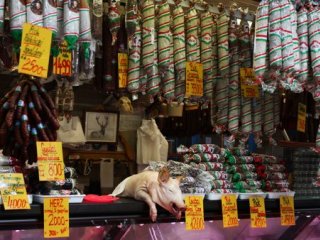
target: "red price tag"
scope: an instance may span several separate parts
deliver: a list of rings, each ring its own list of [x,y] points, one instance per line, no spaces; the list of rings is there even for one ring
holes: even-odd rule
[[[71,64],[72,58],[71,51],[67,49],[67,44],[68,43],[64,42],[60,45],[59,51],[59,55],[53,59],[53,73],[57,75],[66,76],[71,76],[72,72],[72,62]]]

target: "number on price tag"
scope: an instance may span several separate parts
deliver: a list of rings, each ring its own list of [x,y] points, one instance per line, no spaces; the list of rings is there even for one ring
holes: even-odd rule
[[[44,201],[44,238],[48,238],[69,237],[69,199],[67,198],[45,198]]]
[[[186,62],[186,95],[189,96],[203,96],[203,66],[201,63],[193,62]]]
[[[203,200],[203,196],[186,196],[185,199],[186,207],[187,207],[185,215],[186,217],[186,230],[203,230],[204,228],[204,215]]]
[[[59,52],[58,56],[53,58],[53,73],[57,75],[66,76],[71,76],[72,72],[72,62],[71,64],[72,59],[72,55],[70,50],[68,50],[67,43],[66,41],[63,41],[60,46],[59,48]]]
[[[25,23],[23,26],[22,39],[21,44],[20,57],[18,69],[18,72],[26,74],[43,78],[47,78],[50,52],[52,36],[52,31],[48,29],[33,25],[29,23]]]
[[[118,76],[119,88],[126,88],[128,83],[128,78],[127,80],[128,72],[128,55],[125,53],[118,53]]]
[[[280,206],[281,224],[283,226],[288,226],[295,225],[295,218],[294,205],[294,201],[293,196],[280,196]]]
[[[64,166],[62,150],[62,143],[60,142],[37,142],[37,156],[38,162],[39,180],[42,181],[54,181],[63,180],[65,179],[64,172]]]
[[[264,198],[260,197],[250,197],[249,199],[250,207],[251,223],[251,227],[254,228],[264,228],[267,226],[266,221],[265,203]]]
[[[229,195],[223,195],[221,201],[222,199],[222,206],[223,222],[223,226],[224,228],[233,227],[239,226],[238,218],[237,203],[236,195],[232,194],[227,194]]]
[[[30,208],[30,207],[26,190],[23,175],[20,173],[7,173],[3,174],[0,174],[0,181],[2,185],[0,191],[1,189],[1,194],[5,210],[31,209]]]

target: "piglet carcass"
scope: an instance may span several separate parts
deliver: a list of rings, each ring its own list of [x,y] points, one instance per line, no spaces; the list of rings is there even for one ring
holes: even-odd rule
[[[138,200],[143,200],[149,205],[150,209],[150,217],[154,222],[157,218],[157,214],[156,203],[162,207],[174,215],[177,219],[181,219],[181,212],[185,210],[186,207],[184,203],[182,193],[180,189],[179,185],[181,178],[171,178],[168,169],[165,167],[158,172],[156,171],[145,171],[131,176],[122,181],[115,189],[111,195],[115,196],[132,197]]]

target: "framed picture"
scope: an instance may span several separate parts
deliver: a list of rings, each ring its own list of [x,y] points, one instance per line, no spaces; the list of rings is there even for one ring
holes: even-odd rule
[[[119,113],[117,112],[100,112],[89,111],[85,112],[85,133],[86,141],[89,142],[97,142],[112,143],[116,143],[117,141],[117,136],[119,124]]]

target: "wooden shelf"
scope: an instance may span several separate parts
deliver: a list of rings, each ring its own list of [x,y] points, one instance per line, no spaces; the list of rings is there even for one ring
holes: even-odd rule
[[[315,147],[315,143],[305,142],[300,142],[284,141],[278,141],[278,145],[281,147],[294,148],[306,148]]]

